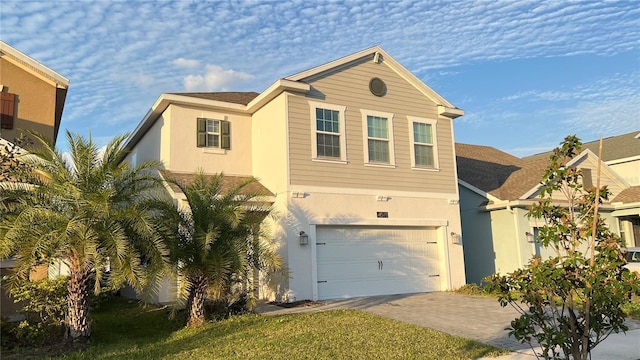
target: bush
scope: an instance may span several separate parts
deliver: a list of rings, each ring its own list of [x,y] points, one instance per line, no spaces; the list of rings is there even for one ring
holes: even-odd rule
[[[15,303],[24,302],[24,306],[19,312],[25,316],[25,320],[14,326],[3,323],[3,347],[25,346],[39,344],[56,342],[64,336],[64,323],[67,304],[66,300],[67,292],[67,277],[59,277],[55,279],[46,279],[35,281],[26,281],[10,291]],[[12,335],[5,339],[6,335]]]

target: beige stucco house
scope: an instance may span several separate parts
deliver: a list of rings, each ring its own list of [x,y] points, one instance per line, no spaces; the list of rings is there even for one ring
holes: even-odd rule
[[[544,248],[534,241],[542,224],[534,219],[527,218],[528,207],[539,199],[539,183],[549,162],[547,153],[525,158],[518,158],[491,147],[465,144],[456,144],[461,217],[463,233],[467,283],[480,283],[484,277],[496,273],[508,273],[527,264],[533,255],[545,257],[552,255],[552,249]],[[635,223],[640,215],[640,187],[631,185],[627,179],[634,174],[619,174],[614,165],[622,163],[609,157],[611,153],[618,153],[629,159],[628,152],[617,148],[622,142],[606,141],[603,150],[603,159],[601,169],[601,186],[606,185],[611,192],[610,200],[600,206],[600,213],[612,231],[622,236],[627,246],[638,246],[640,239]],[[592,150],[592,143],[586,143],[581,153],[573,158],[570,164],[582,170],[587,176],[588,186],[595,185],[599,159]],[[640,155],[640,139],[635,143],[624,143]],[[637,174],[640,170],[640,162],[629,168]],[[554,200],[563,201],[561,194],[554,194]]]
[[[33,130],[41,133],[50,138],[55,142],[59,128],[69,83],[68,79],[0,40],[0,151],[4,151],[8,143],[19,137],[24,130]],[[18,307],[6,294],[3,286],[0,290],[0,311],[3,316],[13,314]],[[14,265],[13,259],[0,259],[0,275],[5,275]],[[43,266],[36,269],[31,275],[32,280],[47,277],[47,267]],[[0,175],[0,181],[7,181],[4,177]]]
[[[261,297],[280,297],[285,300],[322,299],[446,290],[465,284],[457,183],[452,122],[464,113],[436,93],[379,47],[373,47],[278,80],[261,93],[167,93],[160,96],[129,138],[127,146],[131,151],[127,161],[161,160],[168,172],[188,176],[201,168],[206,174],[223,172],[228,176],[255,176],[269,192],[278,218],[270,226],[279,251],[291,274],[273,288],[262,288]],[[171,293],[161,291],[159,302],[171,302]]]

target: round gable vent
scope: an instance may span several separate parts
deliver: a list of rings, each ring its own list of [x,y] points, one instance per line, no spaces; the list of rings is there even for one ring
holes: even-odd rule
[[[369,86],[370,92],[376,96],[381,97],[385,95],[386,91],[386,84],[379,78],[375,77],[370,80]]]

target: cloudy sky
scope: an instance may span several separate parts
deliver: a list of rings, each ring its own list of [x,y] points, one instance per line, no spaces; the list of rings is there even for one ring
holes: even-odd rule
[[[458,142],[487,145],[522,156],[548,150],[558,144],[564,136],[575,133],[585,141],[640,130],[640,7],[636,1],[414,1],[241,0],[237,1],[25,1],[3,0],[0,9],[0,39],[70,79],[70,87],[61,127],[106,142],[113,136],[133,129],[162,92],[201,91],[262,91],[276,80],[377,44],[453,104],[465,110],[465,116],[455,120],[455,137]]]

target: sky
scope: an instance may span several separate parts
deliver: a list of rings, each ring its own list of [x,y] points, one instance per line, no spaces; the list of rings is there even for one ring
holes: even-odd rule
[[[162,1],[28,1],[2,0],[0,7],[0,39],[71,80],[60,128],[87,136],[104,145],[114,136],[133,130],[162,92],[229,91],[262,91],[278,79],[378,45],[456,107],[464,109],[465,115],[453,121],[455,142],[492,146],[520,157],[553,149],[566,135],[574,134],[586,141],[640,130],[640,3],[636,1],[377,1],[373,0],[333,1],[318,0]],[[64,151],[66,138],[60,135],[58,144]]]

